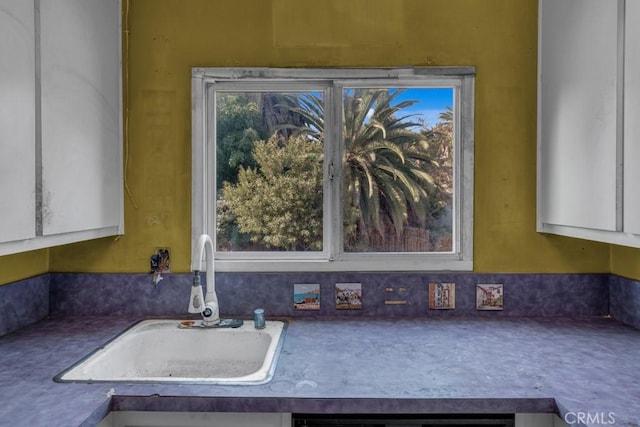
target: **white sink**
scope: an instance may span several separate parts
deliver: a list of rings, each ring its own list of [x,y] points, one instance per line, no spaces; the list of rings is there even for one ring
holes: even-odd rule
[[[247,321],[239,328],[180,328],[179,324],[189,324],[194,322],[175,320],[145,320],[135,325],[73,366],[54,378],[56,382],[93,382],[97,381],[140,382],[174,382],[220,384],[261,384],[271,380],[284,337],[286,321],[267,321],[264,329],[255,329],[252,321]]]

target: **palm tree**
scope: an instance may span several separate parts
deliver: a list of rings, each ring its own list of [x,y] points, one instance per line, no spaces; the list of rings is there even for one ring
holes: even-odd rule
[[[411,115],[402,115],[404,110],[418,101],[395,101],[403,90],[387,89],[351,89],[346,91],[343,100],[343,134],[345,149],[343,161],[344,171],[344,225],[345,241],[349,247],[366,246],[374,232],[384,237],[391,228],[398,236],[407,225],[423,226],[427,220],[431,194],[437,186],[426,168],[434,160],[428,155],[428,140],[418,131],[420,124],[411,120]],[[295,109],[303,116],[307,124],[297,131],[313,139],[323,139],[324,121],[324,107],[322,101],[312,93],[291,99],[299,105]]]

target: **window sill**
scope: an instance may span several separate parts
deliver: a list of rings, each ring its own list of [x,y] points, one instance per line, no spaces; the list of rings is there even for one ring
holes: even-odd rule
[[[215,260],[215,272],[346,272],[351,271],[370,272],[395,271],[414,272],[437,271],[473,271],[473,260],[462,260],[454,255],[447,255],[440,257],[431,256],[421,259],[397,260],[398,255],[388,254],[388,263],[380,258],[366,261],[360,260],[342,260],[338,261],[316,260],[254,260]]]

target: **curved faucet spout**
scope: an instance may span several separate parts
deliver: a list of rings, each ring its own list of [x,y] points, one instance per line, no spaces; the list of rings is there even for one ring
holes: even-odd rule
[[[194,247],[192,255],[192,271],[197,272],[202,271],[202,262],[206,260],[206,292],[203,312],[204,322],[207,325],[215,325],[220,322],[218,301],[215,289],[214,262],[214,249],[212,240],[208,234],[202,234],[198,239]]]

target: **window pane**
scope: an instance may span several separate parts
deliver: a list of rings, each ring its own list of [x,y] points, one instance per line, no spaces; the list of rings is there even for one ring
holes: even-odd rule
[[[322,94],[315,92],[220,92],[216,92],[216,190],[217,194],[216,217],[216,243],[218,251],[321,251],[323,247],[323,194],[322,189],[323,137],[324,111]]]
[[[350,88],[343,91],[344,178],[343,187],[344,216],[343,221],[344,251],[349,252],[453,252],[453,88]]]

